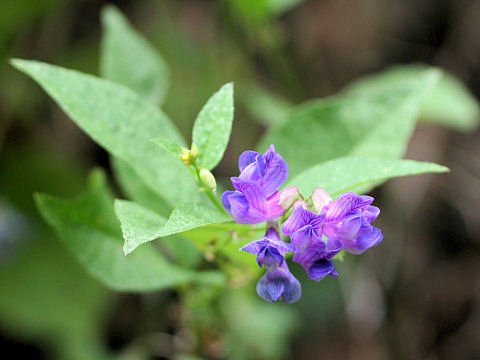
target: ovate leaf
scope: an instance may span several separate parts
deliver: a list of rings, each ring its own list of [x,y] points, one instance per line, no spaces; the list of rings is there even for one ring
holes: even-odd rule
[[[102,23],[104,32],[102,40],[101,54],[100,58],[101,66],[101,76],[127,86],[137,92],[146,99],[154,103],[162,103],[168,89],[169,77],[169,68],[156,49],[153,48],[144,37],[133,28],[119,10],[112,6],[106,6],[102,12]]]
[[[209,99],[205,106],[203,107],[194,123],[192,136],[193,142],[198,146],[200,153],[198,160],[199,166],[212,170],[219,162],[222,158],[230,136],[234,112],[233,97],[233,84],[230,83],[225,85]]]
[[[122,200],[115,200],[115,211],[121,223],[123,234],[125,240],[124,249],[125,254],[129,254],[140,245],[146,242],[162,237],[178,233],[184,232],[203,225],[227,222],[232,219],[216,209],[202,203],[186,203],[182,204],[174,210],[167,221],[159,215],[140,205],[133,202]]]
[[[82,73],[35,61],[13,60],[12,64],[38,82],[76,123],[99,144],[112,154],[127,162],[146,183],[172,206],[182,202],[195,200],[200,196],[195,188],[194,180],[184,165],[149,140],[158,134],[165,138],[183,144],[183,140],[175,127],[161,111],[149,102],[142,99],[126,87]]]
[[[63,242],[90,274],[111,288],[120,291],[150,291],[162,289],[187,282],[194,279],[194,273],[169,263],[151,244],[143,247],[131,256],[125,257],[122,250],[123,243],[118,222],[113,209],[113,199],[106,187],[102,176],[97,172],[94,176],[88,191],[73,199],[62,199],[43,194],[36,194],[35,199],[38,207],[43,217],[55,230]]]
[[[347,96],[341,96],[309,102],[297,108],[289,117],[286,123],[268,133],[261,146],[261,150],[266,148],[273,143],[289,165],[291,174],[298,173],[321,162],[340,157],[357,156],[395,158],[403,155],[415,124],[425,95],[435,86],[441,74],[436,70],[427,70],[379,93],[356,94]]]
[[[436,123],[462,131],[470,130],[478,126],[480,118],[480,108],[478,102],[465,85],[464,85],[452,75],[447,73],[443,73],[437,85],[432,88],[430,92],[426,95],[420,110],[420,120]],[[355,82],[346,89],[345,93],[352,94],[363,94],[380,93],[389,90],[392,86],[396,86],[408,79],[422,74],[428,67],[424,65],[398,65],[378,74],[367,76]]]
[[[374,158],[368,158],[346,157],[325,162],[317,165],[301,173],[288,182],[291,185],[296,185],[305,196],[309,196],[315,188],[320,187],[330,193],[333,198],[346,191],[367,192],[380,182],[393,178],[426,173],[438,173],[450,171],[446,167],[432,163],[409,160],[405,160]]]

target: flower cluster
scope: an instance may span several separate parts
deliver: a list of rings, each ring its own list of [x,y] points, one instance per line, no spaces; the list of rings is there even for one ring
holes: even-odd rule
[[[223,206],[233,217],[236,222],[243,224],[255,224],[267,221],[268,228],[264,238],[247,244],[239,249],[256,255],[259,267],[265,267],[267,271],[257,284],[257,293],[266,300],[274,302],[281,298],[288,303],[297,301],[301,295],[301,284],[291,273],[285,260],[285,254],[293,253],[292,260],[302,266],[312,280],[318,281],[327,276],[338,276],[332,260],[342,250],[354,254],[359,254],[381,242],[383,238],[381,231],[370,224],[376,219],[380,211],[377,207],[371,205],[374,199],[369,196],[361,196],[351,192],[344,193],[334,201],[326,191],[320,188],[315,189],[313,193],[306,201],[295,186],[278,191],[288,178],[288,166],[272,144],[264,155],[251,151],[244,152],[239,159],[240,176],[231,178],[236,191],[226,191],[222,197]],[[291,213],[281,227],[281,233],[290,237],[290,243],[283,241],[279,234],[279,219],[291,210]]]

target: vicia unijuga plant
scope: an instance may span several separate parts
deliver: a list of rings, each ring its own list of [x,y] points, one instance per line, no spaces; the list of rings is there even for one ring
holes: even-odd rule
[[[193,292],[213,288],[211,301],[236,288],[253,289],[255,281],[258,295],[269,302],[297,302],[301,297],[301,277],[315,281],[342,275],[337,266],[345,254],[357,256],[383,242],[398,241],[372,224],[381,212],[367,192],[391,178],[449,171],[446,167],[432,163],[401,159],[418,119],[432,122],[440,118],[442,123],[464,131],[476,126],[477,105],[460,111],[444,95],[450,91],[470,99],[465,89],[448,74],[424,65],[399,66],[359,80],[335,96],[311,101],[291,108],[283,119],[271,123],[256,150],[245,149],[238,159],[239,175],[231,178],[231,184],[214,176],[214,169],[222,159],[231,136],[234,113],[234,86],[231,82],[221,87],[205,104],[194,121],[191,140],[187,143],[161,107],[168,90],[169,67],[156,50],[112,7],[102,13],[105,32],[102,42],[100,77],[36,61],[15,59],[12,65],[36,81],[80,128],[109,153],[112,171],[124,199],[115,199],[103,170],[93,170],[86,192],[73,199],[61,199],[45,194],[36,194],[35,199],[42,216],[56,231],[59,237],[91,275],[114,290],[130,292],[148,292],[174,288],[186,297]],[[292,264],[300,264],[306,275],[291,273]],[[244,107],[243,97],[235,97],[235,101]],[[234,79],[236,87],[242,87],[242,79]]]

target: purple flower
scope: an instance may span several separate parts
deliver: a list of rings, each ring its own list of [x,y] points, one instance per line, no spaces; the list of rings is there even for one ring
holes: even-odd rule
[[[300,255],[295,254],[293,261],[301,264],[307,272],[310,278],[310,279],[318,281],[328,275],[333,276],[339,276],[334,267],[332,260],[338,252],[340,252],[343,248],[343,243],[336,238],[329,239],[327,244],[321,240],[311,242],[310,246]]]
[[[267,231],[265,237],[262,239],[251,242],[242,247],[239,251],[245,251],[257,255],[257,261],[260,267],[264,265],[267,271],[257,284],[257,293],[267,301],[274,302],[278,300],[282,297],[285,302],[289,303],[297,301],[301,295],[301,286],[297,279],[291,274],[283,255],[294,250],[292,245],[281,240],[277,231],[274,227],[270,227]]]
[[[286,180],[288,176],[288,167],[286,163],[279,154],[275,152],[275,148],[272,144],[264,155],[251,151],[247,151],[242,154],[239,159],[239,167],[241,172],[239,177],[232,177],[231,179],[236,191],[226,191],[222,196],[222,202],[224,207],[233,217],[237,223],[248,224],[254,224],[274,219],[282,215],[285,211],[284,206],[294,194],[295,190],[291,187],[278,192],[278,189]]]
[[[284,223],[282,229],[283,234],[290,236],[296,252],[295,256],[304,252],[311,242],[321,241],[322,233],[322,227],[325,216],[324,214],[315,214],[307,209],[307,204],[303,201],[297,201],[294,205],[294,209],[290,216]]]
[[[320,280],[327,275],[338,276],[338,274],[335,270],[332,261],[333,257],[343,248],[343,244],[336,239],[330,239],[327,246],[322,239],[322,230],[325,214],[316,214],[308,210],[305,202],[297,202],[294,206],[294,210],[283,226],[282,230],[284,234],[290,235],[291,241],[295,249],[295,253],[292,260],[302,265],[309,275],[312,280]]]
[[[246,151],[241,154],[239,158],[239,168],[241,173],[238,177],[245,181],[254,182],[262,188],[266,197],[269,197],[277,191],[284,183],[288,177],[288,166],[281,156],[281,155],[276,152],[274,145],[271,145],[264,155],[254,151]]]
[[[380,211],[377,207],[371,205],[373,198],[369,196],[360,196],[351,192],[347,192],[343,194],[332,203],[323,208],[322,213],[325,217],[323,227],[323,231],[326,236],[330,238],[336,238],[342,242],[346,251],[355,254],[360,254],[369,248],[378,244],[382,241],[383,236],[380,230],[370,225],[371,222],[376,219]]]
[[[256,288],[259,296],[268,301],[273,302],[277,301],[282,297],[286,303],[292,303],[300,299],[301,295],[301,286],[299,282],[291,273],[285,261],[281,265],[272,270],[268,270],[265,274],[259,281]]]
[[[238,250],[248,252],[257,255],[257,261],[260,267],[264,265],[268,270],[282,265],[284,261],[283,255],[294,250],[292,245],[281,240],[275,228],[271,227],[267,230],[265,237],[262,239],[250,242]]]

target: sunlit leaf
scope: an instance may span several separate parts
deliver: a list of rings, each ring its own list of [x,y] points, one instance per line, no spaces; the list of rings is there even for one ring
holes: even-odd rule
[[[158,238],[187,231],[200,226],[230,221],[231,218],[212,207],[201,203],[186,203],[182,204],[174,210],[167,221],[159,215],[140,205],[133,202],[122,200],[115,200],[115,210],[117,215],[120,220],[125,241],[124,249],[125,254],[129,254],[140,245]]]
[[[230,83],[225,85],[209,99],[198,115],[193,127],[193,132],[192,136],[193,142],[199,149],[200,153],[197,161],[200,166],[211,170],[219,163],[222,158],[228,143],[232,126],[234,112],[233,97],[233,84]]]
[[[449,168],[432,163],[409,160],[346,157],[332,160],[319,164],[297,175],[289,181],[289,185],[296,185],[305,196],[309,196],[315,188],[320,187],[324,189],[334,197],[346,191],[359,191],[360,189],[365,193],[380,182],[393,178],[426,173],[434,173],[447,172]]]
[[[175,157],[180,161],[178,158],[181,153],[181,146],[177,143],[176,142],[171,140],[165,139],[158,137],[156,137],[152,139],[152,141],[167,151],[173,156]]]
[[[126,87],[82,73],[35,61],[13,60],[12,64],[38,82],[76,123],[99,144],[112,154],[127,162],[146,183],[172,206],[187,201],[193,201],[199,197],[192,177],[184,165],[149,140],[157,135],[184,144],[181,136],[166,116],[157,108],[149,102],[142,99]]]

